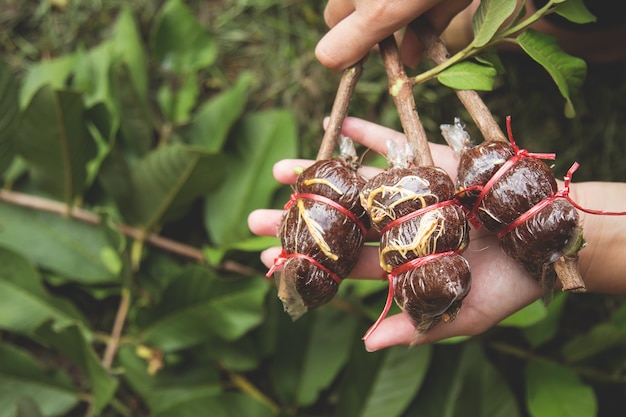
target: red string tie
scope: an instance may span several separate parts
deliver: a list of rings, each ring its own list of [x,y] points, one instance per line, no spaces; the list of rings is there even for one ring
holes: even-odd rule
[[[399,218],[395,219],[385,226],[381,231],[381,235],[388,231],[390,229],[411,219],[419,216],[429,211],[437,209],[445,206],[454,205],[459,205],[459,202],[456,200],[450,199],[452,200],[447,200],[423,207],[417,210],[407,214]]]
[[[357,224],[363,235],[367,234],[367,229],[363,223],[357,218],[357,216],[345,207],[335,201],[331,199],[317,194],[311,193],[292,193],[290,198],[287,202],[284,207],[285,210],[289,210],[292,205],[300,198],[307,199],[323,203],[328,205],[334,208],[339,211],[346,216],[351,220]]]
[[[307,260],[308,262],[327,273],[333,280],[339,284],[342,282],[342,279],[336,274],[313,258],[307,255],[296,253],[290,254],[284,248],[280,254],[276,257],[272,266],[266,274],[266,277],[270,277],[277,271],[283,267],[286,262],[290,259],[295,258],[302,258]]]
[[[388,286],[388,293],[384,308],[375,323],[369,328],[362,338],[362,340],[366,340],[375,330],[387,315],[391,307],[394,296],[393,278],[400,274],[409,270],[417,268],[434,260],[443,257],[460,253],[457,251],[446,251],[448,252],[435,253],[413,259],[395,268],[387,274]]]

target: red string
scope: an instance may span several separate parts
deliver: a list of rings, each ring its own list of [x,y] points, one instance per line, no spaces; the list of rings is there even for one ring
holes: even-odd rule
[[[289,201],[285,204],[284,209],[287,210],[299,199],[302,198],[324,203],[334,208],[339,211],[345,215],[351,220],[357,224],[363,235],[367,234],[367,229],[364,225],[356,216],[356,215],[342,205],[331,199],[317,194],[309,193],[293,193],[290,197]]]
[[[376,329],[387,315],[392,305],[394,292],[393,282],[393,278],[400,274],[409,270],[414,269],[441,257],[448,256],[460,253],[457,251],[448,251],[446,252],[436,253],[413,259],[395,268],[389,273],[387,274],[387,278],[389,285],[387,298],[383,310],[376,321],[374,323],[367,331],[362,338],[362,340],[366,340]]]
[[[393,227],[425,213],[432,210],[442,207],[450,205],[459,204],[457,200],[447,200],[440,202],[424,207],[393,220],[382,229],[381,230],[381,235]]]
[[[609,211],[588,209],[581,206],[577,203],[569,196],[570,186],[573,174],[579,167],[578,163],[574,162],[564,177],[564,188],[553,195],[544,199],[522,214],[505,228],[497,234],[498,238],[502,238],[517,227],[525,222],[544,208],[558,198],[564,198],[570,202],[574,207],[586,213],[597,215],[612,215],[617,216],[622,215],[626,215],[626,212],[613,212]]]
[[[315,266],[327,273],[333,280],[339,284],[342,282],[342,279],[336,274],[324,266],[313,258],[307,255],[296,253],[292,254],[288,253],[284,248],[279,255],[275,258],[274,263],[267,273],[266,272],[266,277],[269,277],[287,262],[290,258],[301,258],[305,259]]]
[[[507,129],[509,141],[515,153],[515,155],[507,160],[496,172],[482,188],[480,193],[471,211],[472,216],[476,216],[480,204],[486,195],[497,181],[511,168],[521,159],[525,158],[548,159],[552,160],[556,158],[554,153],[531,153],[524,149],[519,149],[515,142],[512,132],[511,125],[511,117],[507,115],[506,119]],[[459,191],[463,192],[464,190]]]

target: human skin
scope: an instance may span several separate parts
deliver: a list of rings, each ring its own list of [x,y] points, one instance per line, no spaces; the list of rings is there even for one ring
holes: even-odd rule
[[[402,41],[400,49],[403,62],[409,66],[417,66],[425,49],[412,30],[402,30],[413,20],[421,16],[428,20],[434,31],[441,35],[448,45],[448,49],[452,52],[464,47],[472,41],[472,18],[481,0],[329,0],[324,12],[325,20],[330,29],[319,41],[315,51],[317,59],[325,66],[336,71],[345,69],[362,58],[383,39],[392,34]],[[543,18],[530,26],[535,30],[555,37],[564,51],[593,63],[607,63],[626,58],[626,49],[621,43],[614,40],[626,38],[626,24],[579,29],[560,26]],[[527,16],[536,11],[532,1],[525,2]],[[501,48],[517,48],[510,43],[503,43]]]
[[[478,334],[492,327],[505,318],[542,296],[542,288],[522,267],[502,252],[496,237],[487,231],[472,229],[470,237],[470,244],[464,255],[470,263],[472,272],[472,289],[464,301],[458,317],[450,323],[441,323],[425,333],[417,333],[408,315],[402,313],[387,317],[365,341],[365,347],[369,352],[396,345],[420,345],[455,336],[469,336]],[[626,258],[623,254],[626,243],[626,216],[594,215],[580,212],[580,221],[588,245],[580,251],[579,267],[588,291],[609,294],[626,294]],[[617,212],[626,210],[626,183],[575,182],[570,185],[570,197],[584,208]],[[384,154],[384,143],[389,139],[403,139],[404,134],[358,118],[349,117],[343,122],[342,133],[373,151]],[[379,266],[377,247],[366,246],[350,276],[354,279],[385,279],[386,274]],[[261,209],[250,213],[248,221],[250,230],[257,235],[276,236],[282,214],[280,210]],[[280,183],[293,184],[297,180],[296,168],[309,166],[314,161],[297,159],[280,160],[274,167],[274,176]],[[457,160],[451,149],[444,145],[430,144],[434,162],[455,178]],[[266,250],[261,255],[262,262],[269,268],[281,249],[274,247]],[[359,170],[366,177],[371,177],[381,170],[371,167],[364,167]],[[374,233],[368,237],[372,240],[378,239]]]

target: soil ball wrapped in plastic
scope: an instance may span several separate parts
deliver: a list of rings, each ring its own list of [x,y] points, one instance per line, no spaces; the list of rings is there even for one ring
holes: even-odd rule
[[[307,311],[330,301],[336,293],[340,283],[353,269],[364,244],[364,237],[369,226],[369,220],[359,201],[359,193],[366,180],[357,173],[358,161],[352,142],[347,138],[343,138],[339,157],[317,161],[299,175],[290,201],[286,204],[278,235],[282,244],[282,251],[267,275],[275,274],[279,291],[278,295],[283,303],[285,310],[295,320]]]
[[[368,181],[361,192],[361,203],[369,215],[374,228],[381,233],[379,252],[381,267],[388,273],[390,292],[399,307],[408,313],[418,331],[426,331],[440,321],[449,322],[455,318],[463,300],[470,290],[471,276],[469,264],[461,254],[469,243],[468,226],[464,210],[454,199],[454,184],[446,172],[439,168],[431,166],[416,166],[412,164],[412,152],[405,144],[390,143],[387,157],[390,167]],[[389,300],[381,319],[389,308]]]

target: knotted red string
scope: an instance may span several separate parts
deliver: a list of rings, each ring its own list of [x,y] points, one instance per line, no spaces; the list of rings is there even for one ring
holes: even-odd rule
[[[554,153],[531,153],[524,149],[520,149],[516,144],[512,134],[511,123],[511,117],[507,115],[506,122],[509,141],[515,153],[515,155],[507,160],[496,172],[482,188],[480,193],[471,211],[471,215],[475,217],[479,208],[480,204],[486,195],[497,181],[511,168],[521,159],[525,158],[548,159],[552,160],[556,157]],[[459,191],[463,192],[464,190]]]
[[[442,257],[460,253],[457,251],[445,251],[447,252],[435,253],[413,259],[395,268],[387,274],[388,286],[388,293],[384,308],[376,321],[367,331],[362,338],[362,340],[366,340],[375,330],[387,315],[392,305],[394,293],[393,278],[400,274],[409,270],[417,268]]]
[[[407,214],[399,218],[395,219],[388,224],[381,230],[381,234],[383,234],[390,229],[411,219],[421,215],[429,211],[437,209],[445,206],[459,204],[459,202],[455,200],[445,200],[422,208]]]
[[[351,220],[357,224],[363,235],[367,234],[367,229],[363,223],[358,219],[356,215],[342,205],[331,199],[317,194],[311,193],[292,193],[289,200],[285,205],[283,209],[288,210],[298,199],[302,198],[324,203],[334,208],[339,211],[345,215]]]
[[[269,277],[286,263],[289,259],[294,258],[301,258],[305,259],[315,266],[327,273],[333,280],[339,284],[342,282],[342,279],[336,274],[329,269],[324,266],[313,258],[307,255],[296,253],[290,254],[284,248],[280,254],[276,257],[272,266],[266,274],[266,277],[270,278]]]
[[[580,166],[577,162],[574,162],[564,177],[564,188],[553,195],[542,200],[538,203],[522,214],[496,235],[501,238],[529,219],[551,203],[558,198],[564,198],[572,204],[576,208],[586,213],[597,215],[626,215],[626,212],[613,212],[609,211],[588,209],[581,206],[577,203],[569,196],[570,186],[573,174]]]

